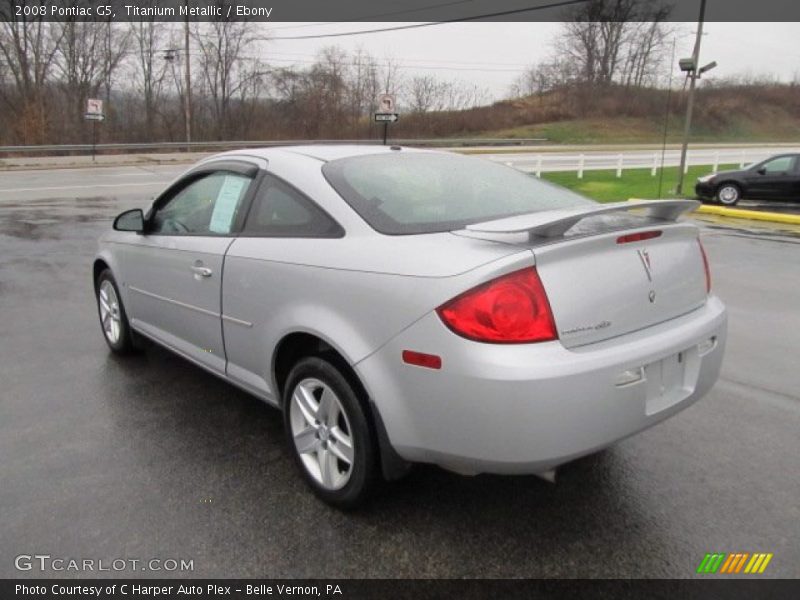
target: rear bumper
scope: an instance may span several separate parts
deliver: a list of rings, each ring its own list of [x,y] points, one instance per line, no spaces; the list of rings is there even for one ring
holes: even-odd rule
[[[718,377],[726,339],[726,311],[717,297],[711,297],[703,307],[676,319],[630,334],[567,351],[559,342],[523,345],[493,345],[467,341],[451,333],[432,312],[379,350],[356,365],[356,369],[381,414],[391,444],[405,460],[434,463],[464,473],[533,473],[545,470],[597,450],[651,426],[691,405],[710,389]],[[405,365],[400,354],[406,349],[441,355],[443,363],[440,371]],[[642,368],[643,380],[619,386],[621,373]]]

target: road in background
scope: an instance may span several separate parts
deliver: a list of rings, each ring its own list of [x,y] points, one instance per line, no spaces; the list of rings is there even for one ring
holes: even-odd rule
[[[126,208],[148,207],[154,195],[160,192],[176,177],[187,169],[187,165],[165,165],[161,166],[126,166],[81,168],[0,172],[0,206],[40,199],[59,198],[107,198],[126,199],[131,204],[123,204]],[[739,208],[789,213],[800,213],[800,202],[756,201],[741,201]]]
[[[478,154],[488,159],[506,163],[526,171],[576,171],[583,165],[583,169],[650,168],[661,165],[661,146],[654,144],[632,144],[628,145],[549,145],[496,147],[498,146],[444,147],[439,149],[471,154]],[[189,164],[208,156],[211,152],[198,152],[184,153],[159,153],[99,155],[95,162],[90,156],[38,156],[11,158],[0,158],[0,173],[21,169],[54,169],[74,167],[93,168],[103,166],[115,167],[133,166],[145,169],[162,165],[176,165]],[[689,152],[689,165],[716,165],[733,164],[744,165],[783,152],[800,152],[800,146],[792,144],[693,144]],[[665,150],[664,166],[676,166],[679,162],[680,151],[677,145],[668,145]]]
[[[13,557],[22,553],[71,558],[181,558],[194,560],[193,577],[692,577],[706,552],[774,552],[764,577],[800,577],[800,480],[796,475],[800,444],[800,402],[796,364],[800,349],[800,237],[769,230],[733,229],[709,220],[702,234],[712,267],[714,288],[730,308],[730,335],[721,379],[708,396],[679,415],[608,450],[561,468],[556,486],[535,477],[457,476],[432,467],[418,467],[403,481],[389,486],[363,511],[344,515],[320,503],[306,490],[286,449],[279,412],[157,346],[125,360],[110,354],[102,338],[91,284],[91,267],[97,239],[121,210],[144,205],[174,172],[155,169],[133,177],[87,172],[74,176],[95,187],[82,192],[66,172],[45,173],[35,182],[0,176],[0,366],[0,507],[0,578],[40,574],[14,571]],[[125,571],[115,576],[162,576],[170,574]],[[76,576],[80,573],[62,572],[44,576]]]
[[[174,165],[160,166],[156,165],[147,167],[129,166],[91,167],[83,168],[22,170],[0,172],[0,204],[10,202],[20,202],[39,199],[60,198],[91,198],[102,197],[107,198],[130,197],[141,198],[146,201],[163,189],[178,175],[187,169],[187,165]]]

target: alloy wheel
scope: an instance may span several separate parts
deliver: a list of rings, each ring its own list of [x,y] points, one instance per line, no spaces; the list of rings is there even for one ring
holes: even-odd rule
[[[106,337],[111,344],[118,344],[121,334],[121,320],[119,300],[115,289],[111,281],[105,279],[100,285],[98,293],[98,300],[100,311],[100,317],[104,333]]]
[[[316,482],[326,490],[339,490],[347,484],[352,473],[355,459],[352,431],[349,420],[342,403],[330,386],[316,378],[308,378],[300,381],[293,390],[289,410],[291,433],[295,448],[306,470]]]
[[[718,196],[720,202],[725,205],[730,205],[734,204],[738,201],[739,197],[739,189],[731,185],[727,185],[722,187],[719,191]]]

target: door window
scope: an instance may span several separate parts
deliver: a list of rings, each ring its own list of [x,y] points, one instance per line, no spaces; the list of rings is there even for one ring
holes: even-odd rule
[[[794,157],[788,156],[784,156],[769,161],[762,164],[762,168],[768,173],[773,174],[780,173],[784,173],[792,170],[794,159]]]
[[[287,184],[272,176],[267,176],[263,181],[254,199],[243,230],[245,234],[279,237],[340,237],[343,233],[339,225],[312,201]]]
[[[231,233],[242,205],[242,200],[252,180],[248,177],[230,172],[217,172],[202,177],[184,187],[157,209],[151,220],[149,232],[173,235],[225,235]]]

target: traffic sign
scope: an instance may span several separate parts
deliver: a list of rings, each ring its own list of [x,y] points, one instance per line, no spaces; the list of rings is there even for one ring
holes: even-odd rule
[[[104,116],[103,114],[99,114],[91,113],[88,112],[84,114],[84,118],[85,120],[94,121],[102,121],[104,120]]]
[[[87,105],[86,114],[103,115],[103,102],[101,99],[91,98],[87,98]]]
[[[395,113],[375,113],[375,122],[385,122],[383,123],[396,122],[399,118],[399,114]]]
[[[392,94],[382,94],[378,99],[378,111],[382,113],[393,113],[395,110],[395,96]]]

